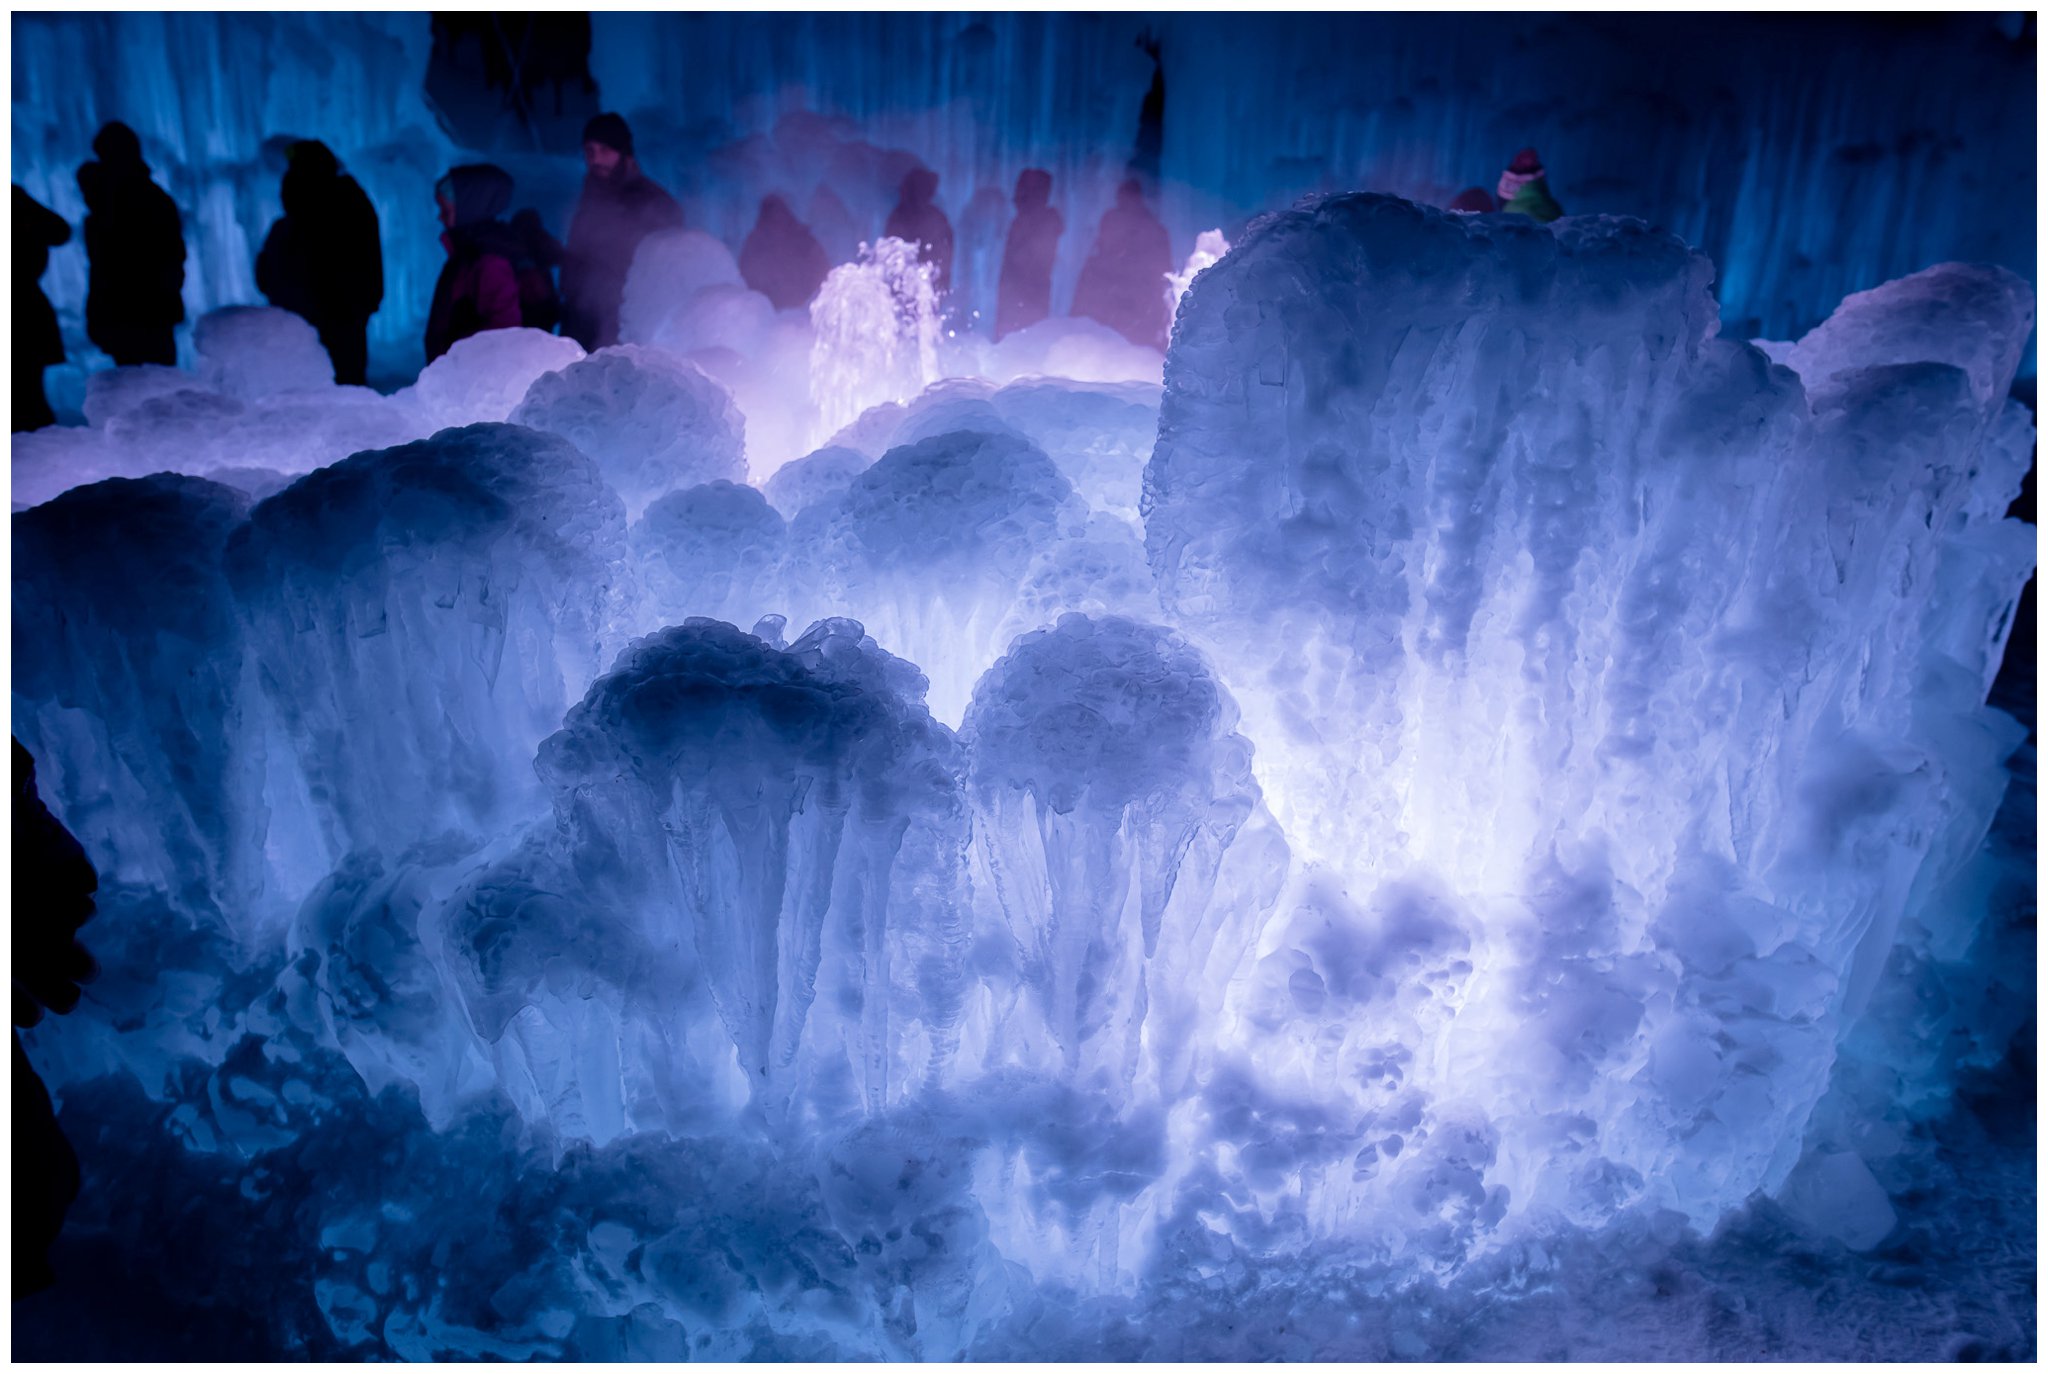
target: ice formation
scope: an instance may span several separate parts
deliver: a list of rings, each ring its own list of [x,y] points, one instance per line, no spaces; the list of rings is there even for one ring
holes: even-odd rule
[[[941,175],[939,202],[963,233],[957,271],[967,297],[990,299],[994,254],[978,247],[966,212],[978,194],[1005,196],[1024,167],[1048,169],[1067,224],[1053,278],[1056,302],[1070,293],[1115,187],[1150,71],[1130,38],[1151,23],[1164,43],[1171,88],[1162,155],[1162,214],[1181,262],[1202,230],[1219,226],[1234,239],[1251,215],[1314,191],[1368,186],[1443,205],[1465,185],[1489,184],[1516,147],[1537,143],[1573,212],[1631,213],[1668,226],[1719,263],[1725,316],[1771,338],[1803,334],[1844,296],[1950,257],[2033,271],[2032,39],[2007,16],[1975,15],[1871,24],[1845,16],[1634,15],[1581,24],[1534,12],[1476,26],[1450,13],[1316,17],[1192,12],[1112,20],[1058,13],[597,14],[593,15],[592,71],[607,106],[628,115],[649,173],[684,199],[692,226],[737,247],[767,193],[782,193],[840,263],[881,230],[904,170],[921,159]],[[101,121],[127,118],[188,214],[188,315],[255,300],[252,260],[278,210],[279,161],[261,150],[277,135],[325,139],[374,202],[385,230],[386,302],[371,325],[377,376],[417,370],[424,317],[444,255],[430,227],[435,178],[479,151],[455,146],[421,88],[433,35],[419,13],[233,12],[111,15],[24,13],[13,53],[15,181],[77,226],[84,211],[72,177]],[[566,228],[578,181],[518,139],[496,150],[557,236]],[[49,286],[80,361],[85,255],[70,246],[53,255]],[[56,391],[74,397],[84,384],[74,362]],[[240,83],[195,81],[190,73],[229,70]],[[882,51],[921,54],[915,62],[863,60]]]
[[[597,463],[607,483],[624,499],[629,517],[638,517],[649,504],[670,492],[705,482],[745,480],[744,421],[726,391],[693,367],[677,363],[669,353],[627,345],[610,348],[535,379],[509,422],[562,436]]]
[[[1085,374],[1020,377],[931,338],[886,247],[830,286],[810,319],[762,318],[687,235],[655,245],[636,343],[583,355],[530,330],[460,343],[406,391],[383,398],[263,356],[204,374],[137,368],[94,381],[84,427],[16,440],[15,728],[106,881],[89,931],[108,973],[73,1015],[24,1036],[67,1122],[100,1122],[100,1158],[156,1153],[217,1221],[180,1264],[152,1215],[84,1198],[76,1225],[162,1260],[179,1311],[217,1300],[252,1314],[271,1347],[353,1358],[1418,1357],[1550,1348],[1515,1344],[1569,1300],[1650,1312],[1661,1283],[1634,1257],[1711,1253],[1738,1262],[1757,1231],[1903,1264],[1887,1252],[1934,1152],[1916,1123],[1996,1061],[2030,1010],[1988,914],[2007,873],[1983,843],[2023,730],[1985,704],[2034,545],[2003,517],[2028,465],[2029,415],[2006,397],[2033,325],[2031,293],[1990,267],[1943,265],[1843,301],[1820,328],[1767,351],[1719,336],[1710,265],[1678,238],[1631,220],[1450,215],[1376,194],[1304,201],[1257,223],[1191,277],[1160,380]],[[267,327],[261,311],[210,324],[203,370]],[[262,1264],[209,1283],[180,1277],[257,1245]]]

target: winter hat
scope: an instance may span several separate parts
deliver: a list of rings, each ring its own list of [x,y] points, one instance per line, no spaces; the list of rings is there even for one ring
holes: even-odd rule
[[[1508,167],[1504,170],[1496,188],[1496,193],[1503,206],[1514,200],[1524,187],[1545,177],[1545,172],[1537,152],[1532,148],[1525,148],[1516,154]]]
[[[633,136],[627,122],[619,114],[604,111],[588,121],[583,130],[583,142],[594,142],[613,149],[626,156],[632,156],[634,151]]]
[[[332,151],[323,143],[317,140],[301,140],[292,144],[287,152],[290,169],[311,176],[330,176],[338,174],[339,164]]]
[[[1467,213],[1491,213],[1497,209],[1494,197],[1482,187],[1472,187],[1460,192],[1449,204],[1449,210]]]
[[[142,151],[139,138],[129,125],[114,120],[103,126],[93,140],[92,147],[95,154],[101,161],[111,163],[138,163],[142,161]]]

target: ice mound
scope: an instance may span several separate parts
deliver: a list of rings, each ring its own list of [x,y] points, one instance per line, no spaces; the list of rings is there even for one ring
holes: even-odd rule
[[[13,730],[38,761],[42,792],[91,855],[104,880],[161,890],[184,916],[225,928],[244,925],[262,887],[261,759],[248,724],[256,684],[245,668],[245,633],[221,567],[222,548],[248,510],[242,494],[205,480],[165,474],[141,479],[113,479],[78,488],[13,519]]]
[[[215,310],[199,318],[193,329],[193,343],[199,359],[198,377],[208,388],[243,401],[253,402],[280,392],[334,387],[333,367],[314,327],[295,313],[277,308],[237,306]]]
[[[1573,219],[1551,229],[1351,194],[1265,219],[1188,290],[1169,357],[1158,444],[1146,473],[1147,543],[1166,609],[1206,648],[1243,707],[1264,791],[1298,853],[1329,873],[1333,929],[1372,928],[1372,903],[1422,901],[1432,929],[1407,985],[1429,993],[1356,1050],[1359,1083],[1392,1072],[1425,1132],[1449,1127],[1454,1096],[1476,1144],[1458,1167],[1485,1180],[1461,1245],[1508,1213],[1548,1206],[1593,1225],[1639,1197],[1706,1224],[1758,1188],[1784,1183],[1843,1030],[1926,883],[1979,844],[2003,786],[1996,718],[1981,705],[2032,552],[1996,530],[2025,467],[2002,397],[2032,316],[2007,279],[1942,272],[1932,279],[1997,335],[1977,348],[1989,388],[1944,361],[1907,360],[1931,283],[1882,288],[1846,307],[1866,354],[1812,395],[1753,348],[1716,339],[1709,266],[1675,239],[1628,221]],[[1852,357],[1825,325],[1808,356]],[[1331,976],[1307,943],[1293,943],[1325,989]],[[1374,1105],[1347,1087],[1342,1111]],[[1943,573],[1961,553],[1971,578]]]
[[[750,626],[769,614],[780,613],[782,572],[787,542],[786,522],[757,489],[726,481],[717,481],[671,493],[654,502],[629,532],[634,561],[641,571],[644,614],[660,625],[676,624],[695,616]]]
[[[73,487],[109,477],[139,477],[165,471],[204,477],[232,486],[257,499],[273,493],[295,477],[366,449],[391,446],[421,436],[421,419],[410,407],[360,387],[336,387],[327,376],[313,377],[304,357],[294,352],[303,321],[284,312],[238,308],[214,313],[202,322],[215,361],[202,357],[200,375],[158,365],[116,369],[92,375],[85,403],[88,428],[53,427],[15,438],[12,466],[16,509],[31,507]]]
[[[506,421],[540,376],[561,370],[585,357],[583,349],[573,340],[530,328],[488,330],[458,341],[447,353],[427,365],[414,384],[391,398],[416,416],[416,433],[423,435],[445,428]]]
[[[620,309],[620,338],[627,343],[654,344],[675,313],[690,306],[700,293],[720,287],[745,289],[737,264],[730,250],[718,239],[699,230],[666,230],[648,236],[641,243],[627,277]]]
[[[541,374],[510,418],[510,422],[563,437],[596,462],[605,479],[622,498],[629,518],[637,518],[656,497],[710,481],[743,481],[746,475],[743,419],[724,390],[696,369],[657,351],[626,345],[603,349],[560,370]]]
[[[472,1023],[490,1043],[521,1110],[549,1116],[559,1130],[604,1141],[625,1129],[679,1128],[749,1103],[778,1123],[797,1111],[817,1125],[891,1105],[941,1069],[954,1042],[967,929],[956,905],[966,834],[958,743],[922,707],[923,678],[845,621],[823,621],[784,649],[715,621],[695,618],[633,644],[541,747],[538,768],[556,796],[556,820],[515,855],[479,876],[453,903],[447,925]]]
[[[16,513],[38,506],[72,489],[112,478],[133,478],[148,475],[124,450],[108,443],[105,434],[88,427],[48,426],[11,435],[10,488],[12,510]]]
[[[1086,509],[1044,453],[1016,435],[967,431],[936,436],[891,450],[851,482],[823,519],[819,544],[796,550],[791,583],[801,622],[817,614],[853,615],[887,648],[921,665],[931,680],[932,711],[940,720],[958,721],[976,677],[1002,652],[998,633],[1036,556],[1064,533],[1082,525]]]
[[[1109,383],[1133,382],[1158,384],[1161,379],[1162,356],[1149,347],[1132,343],[1113,329],[1094,320],[1074,317],[1053,317],[1013,333],[994,345],[972,339],[975,372],[1000,384],[1032,377],[1061,377],[1086,382]]]
[[[1848,297],[1826,321],[1798,341],[1784,361],[1801,375],[1809,391],[1818,391],[1848,371],[1891,364],[1940,362],[1963,369],[1981,405],[2002,396],[2016,371],[2036,314],[2032,292],[2017,275],[2000,268],[1947,263]]]
[[[1035,378],[1004,385],[989,399],[999,417],[1046,452],[1078,491],[1095,509],[1137,524],[1144,469],[1152,454],[1162,394],[1159,387],[1147,381],[1108,383]]]
[[[296,782],[276,787],[273,838],[301,811],[286,878],[300,892],[357,849],[395,858],[447,832],[479,840],[501,833],[543,802],[527,760],[601,666],[625,549],[624,512],[592,462],[563,440],[515,426],[477,424],[393,449],[364,453],[311,474],[256,507],[228,547],[227,559],[280,735],[277,752],[296,765]]]
[[[190,389],[217,390],[202,383],[195,375],[174,367],[153,364],[111,368],[88,375],[83,411],[88,426],[103,428],[114,418],[126,413],[142,403],[173,392]]]
[[[1052,628],[1021,636],[978,683],[963,726],[976,816],[976,848],[1019,963],[1016,975],[1031,997],[1010,1012],[1017,1024],[995,1028],[1013,1060],[1035,1043],[1043,1066],[1083,1078],[1105,1077],[1113,1098],[1129,1097],[1141,1063],[1152,1095],[1184,1085],[1202,989],[1222,986],[1245,951],[1251,911],[1233,901],[1211,909],[1220,858],[1258,801],[1248,742],[1234,732],[1236,709],[1196,651],[1172,631],[1122,618],[1067,614]],[[1218,926],[1231,926],[1237,939],[1218,941]]]
[[[1162,623],[1164,616],[1140,534],[1125,519],[1091,511],[1083,522],[1069,528],[1035,554],[1020,583],[997,637],[1003,641],[1056,622],[1063,614],[1120,615],[1152,623]]]
[[[879,455],[835,444],[814,451],[779,468],[762,486],[766,497],[786,518],[794,519],[801,511],[835,497]]]

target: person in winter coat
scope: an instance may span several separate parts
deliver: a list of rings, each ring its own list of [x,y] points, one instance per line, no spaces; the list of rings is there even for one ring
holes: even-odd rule
[[[295,312],[314,325],[332,363],[337,384],[367,385],[367,324],[381,304],[384,287],[379,221],[373,205],[354,179],[344,174],[333,154],[322,142],[306,140],[292,144],[280,191],[284,212],[267,236],[256,263],[256,284],[273,305]]]
[[[1049,205],[1052,175],[1042,169],[1027,169],[1020,173],[1012,196],[1016,213],[1008,231],[999,277],[994,334],[996,340],[1048,318],[1050,311],[1051,277],[1064,224],[1060,213]]]
[[[39,283],[47,267],[50,249],[70,241],[69,223],[37,201],[19,184],[12,187],[13,309],[12,353],[13,357],[12,431],[32,430],[56,423],[44,386],[44,369],[63,362],[65,355],[56,313]]]
[[[1549,223],[1563,216],[1564,212],[1547,187],[1546,172],[1539,156],[1534,148],[1525,148],[1517,153],[1502,175],[1497,190],[1503,212],[1523,214],[1542,223]]]
[[[1107,324],[1132,342],[1165,351],[1169,322],[1163,283],[1174,268],[1167,230],[1145,203],[1140,181],[1132,177],[1120,185],[1116,205],[1103,215],[1093,248],[1077,283],[1072,313]]]
[[[920,245],[919,260],[934,267],[933,282],[935,292],[942,297],[950,290],[954,247],[952,227],[946,216],[933,201],[940,179],[937,173],[919,166],[906,174],[899,185],[899,200],[886,221],[885,236]]]
[[[684,212],[669,193],[643,174],[635,156],[632,132],[623,117],[605,112],[591,119],[584,129],[585,183],[572,219],[562,265],[563,333],[591,350],[618,343],[619,312],[629,269],[642,241],[654,232],[683,228]]]
[[[186,251],[178,208],[169,195],[154,183],[137,135],[127,125],[113,121],[101,128],[92,145],[97,159],[81,166],[76,177],[88,210],[83,232],[90,273],[85,316],[88,337],[119,366],[153,363],[176,365],[175,326],[184,320],[182,292]]]
[[[516,267],[521,248],[511,227],[497,218],[511,199],[514,183],[509,174],[492,164],[469,164],[453,168],[436,186],[436,197],[445,231],[441,238],[448,257],[436,285],[428,319],[425,342],[428,362],[441,356],[458,341],[489,329],[517,327],[524,323]]]
[[[513,263],[520,291],[522,323],[527,327],[553,332],[562,317],[562,303],[554,274],[563,262],[564,246],[545,227],[537,210],[524,207],[512,217],[510,226],[519,251]]]
[[[763,198],[756,223],[745,240],[737,264],[748,287],[768,297],[778,311],[806,307],[816,295],[832,267],[824,249],[803,222],[796,217],[782,196],[773,193]]]

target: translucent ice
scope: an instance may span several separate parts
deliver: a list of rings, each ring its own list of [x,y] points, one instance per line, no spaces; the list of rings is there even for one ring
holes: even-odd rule
[[[539,376],[561,370],[585,357],[583,350],[574,340],[533,329],[491,329],[459,341],[445,354],[428,365],[413,384],[392,398],[415,414],[421,434],[444,428],[505,421],[523,400]]]
[[[14,519],[13,642],[14,732],[38,759],[40,788],[84,845],[105,880],[161,889],[183,912],[229,928],[245,923],[261,891],[264,818],[260,792],[261,760],[249,722],[256,682],[245,670],[244,632],[220,564],[223,545],[247,513],[246,497],[216,483],[167,474],[136,480],[116,479],[78,488]]]
[[[513,423],[564,437],[597,464],[608,484],[623,498],[629,518],[637,518],[653,500],[667,493],[711,481],[737,481],[746,478],[744,421],[725,391],[695,368],[660,351],[625,345],[609,348],[537,378],[509,419]]]
[[[942,721],[958,721],[974,681],[1005,647],[998,636],[1035,557],[1065,532],[1081,526],[1086,509],[1045,454],[1017,435],[962,431],[895,448],[856,477],[830,509],[818,546],[800,550],[791,594],[815,599],[799,602],[795,619],[806,620],[814,609],[857,616],[880,643],[921,665],[931,680],[931,709]]]
[[[1801,350],[1837,361],[1810,394],[1757,351],[1716,339],[1708,266],[1676,240],[1628,221],[1572,220],[1551,230],[1360,195],[1327,198],[1261,222],[1183,300],[1146,494],[1147,541],[1166,607],[1206,645],[1244,707],[1262,784],[1294,847],[1364,893],[1398,880],[1441,892],[1474,980],[1390,1043],[1396,1053],[1441,1046],[1400,1073],[1425,1102],[1455,1092],[1491,1118],[1488,1170],[1513,1204],[1609,1209],[1638,1188],[1704,1223],[1757,1187],[1784,1181],[1841,1031],[1914,895],[1916,875],[1980,840],[2002,786],[1995,750],[1959,751],[2032,558],[2020,541],[1991,533],[2022,472],[2001,399],[2033,317],[2025,289],[1997,270],[1951,270],[1870,293]],[[1983,340],[1950,367],[1942,335],[1919,324],[1935,301],[1963,301]],[[1970,578],[1943,575],[1968,528]]]
[[[308,476],[255,508],[226,555],[280,733],[277,748],[297,765],[272,805],[300,810],[317,841],[289,856],[299,892],[355,849],[395,857],[447,831],[479,840],[499,833],[543,802],[527,760],[573,697],[596,675],[612,623],[626,535],[622,509],[591,461],[560,439],[509,425],[474,425],[402,447],[363,453]]]
[[[630,531],[631,548],[642,578],[647,614],[659,624],[678,624],[694,615],[750,626],[766,615],[781,613],[781,581],[787,541],[786,523],[757,489],[725,480],[676,491],[653,503]]]
[[[244,401],[255,401],[278,392],[334,387],[333,367],[314,327],[293,312],[267,307],[231,307],[207,313],[194,325],[193,340],[199,360],[199,379],[212,389]]]
[[[449,925],[477,1029],[525,1064],[536,1108],[603,1140],[628,1123],[643,1127],[693,1120],[718,1101],[752,1102],[773,1119],[795,1110],[826,1119],[876,1110],[901,1098],[944,1064],[956,1033],[966,927],[956,904],[966,832],[957,744],[923,709],[921,676],[844,621],[823,621],[784,650],[712,620],[692,619],[634,644],[540,749],[540,771],[556,795],[555,823],[462,895]],[[544,1049],[551,1068],[536,1075],[534,1054]]]

